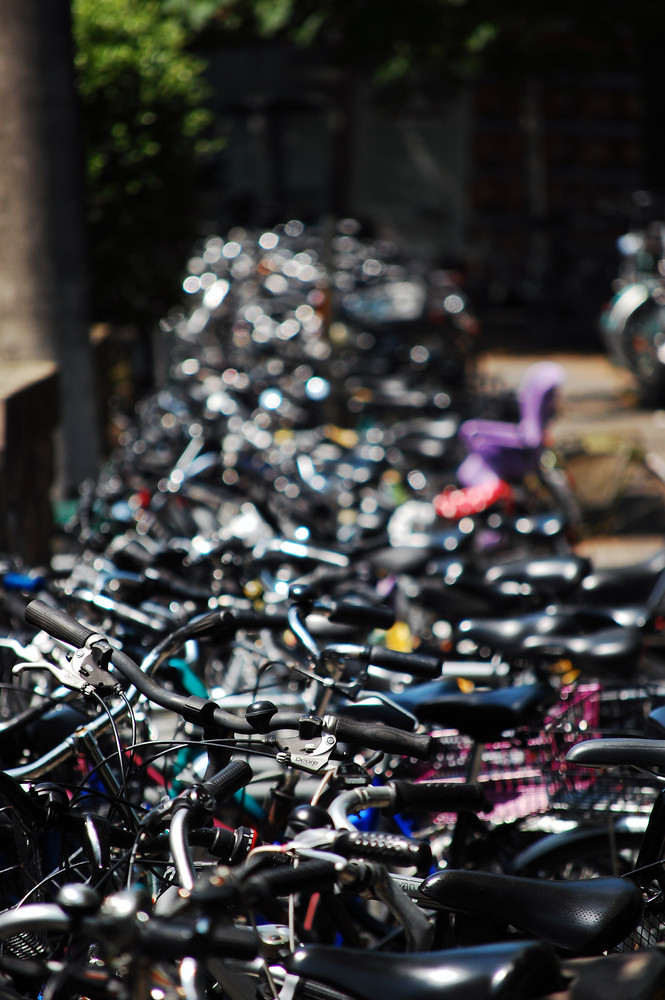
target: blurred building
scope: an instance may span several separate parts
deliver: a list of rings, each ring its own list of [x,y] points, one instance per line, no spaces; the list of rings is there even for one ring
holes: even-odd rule
[[[447,265],[462,266],[488,336],[516,338],[524,343],[597,346],[594,321],[609,290],[616,263],[615,240],[634,219],[634,193],[645,187],[649,179],[644,77],[629,38],[611,70],[599,68],[593,50],[585,61],[586,38],[576,39],[577,60],[545,60],[541,71],[490,73],[462,90],[444,95],[411,87],[403,102],[387,100],[352,75],[327,66],[314,54],[278,42],[207,53],[224,147],[206,184],[210,225],[269,224],[295,216],[311,221],[351,214],[377,229],[399,236],[418,252]]]

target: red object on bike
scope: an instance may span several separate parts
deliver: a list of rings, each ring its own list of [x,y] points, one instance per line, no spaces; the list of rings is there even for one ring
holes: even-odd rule
[[[449,520],[458,520],[463,517],[480,513],[496,503],[504,501],[511,505],[514,498],[514,492],[509,483],[501,479],[496,479],[481,484],[460,488],[448,488],[433,499],[434,506],[437,514]]]

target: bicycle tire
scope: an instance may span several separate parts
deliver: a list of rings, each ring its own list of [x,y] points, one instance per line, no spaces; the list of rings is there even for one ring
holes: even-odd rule
[[[514,860],[513,874],[544,879],[563,880],[600,877],[610,875],[624,875],[634,869],[636,859],[643,841],[643,833],[638,830],[622,829],[611,832],[609,828],[581,828],[568,834],[550,835],[529,848]]]

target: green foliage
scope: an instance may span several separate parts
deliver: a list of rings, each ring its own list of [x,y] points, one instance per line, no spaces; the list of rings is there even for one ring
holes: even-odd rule
[[[176,18],[189,32],[196,33],[204,29],[211,20],[217,16],[220,5],[219,0],[163,0],[162,7],[165,16]]]
[[[635,0],[627,5],[621,0],[605,0],[601,8],[595,0],[553,0],[527,5],[521,0],[410,0],[270,0],[165,0],[169,8],[190,23],[196,17],[198,26],[228,36],[233,33],[244,39],[287,38],[297,45],[317,44],[335,65],[351,67],[377,83],[390,84],[424,73],[465,80],[490,67],[504,71],[542,68],[542,59],[554,62],[577,55],[563,51],[566,37],[583,35],[591,41],[579,58],[591,58],[611,69],[618,46],[634,34],[658,32],[665,26],[665,6],[661,0]]]
[[[522,35],[527,45],[549,15],[530,10],[525,17],[524,5],[515,0],[498,5],[494,0],[409,0],[356,0],[344,3],[339,0],[167,0],[168,7],[182,17],[191,16],[192,9],[199,18],[199,27],[214,25],[221,33],[237,32],[244,38],[286,37],[298,45],[320,44],[336,64],[346,64],[367,73],[375,82],[387,83],[404,78],[428,65],[451,77],[466,76],[481,64],[483,57],[491,55],[493,48],[513,36]]]
[[[153,320],[177,299],[177,269],[197,234],[195,217],[197,162],[211,149],[206,133],[211,117],[205,106],[204,62],[187,51],[188,34],[176,17],[165,16],[161,0],[72,0],[77,85],[81,100],[86,160],[94,319],[120,322]]]
[[[600,12],[596,0],[559,0],[528,6],[517,0],[347,0],[72,0],[78,81],[83,108],[89,188],[89,205],[95,319],[128,320],[153,319],[171,305],[178,293],[174,275],[196,236],[196,167],[210,150],[210,116],[205,108],[204,63],[192,54],[188,43],[204,38],[206,46],[280,38],[301,46],[315,45],[322,60],[382,85],[387,99],[403,99],[411,83],[436,87],[472,77],[490,67],[506,73],[540,72],[564,58],[579,58],[588,69],[593,60],[607,68],[617,68],[624,38],[635,33],[656,37],[665,24],[663,0],[634,0],[629,6],[618,0],[606,0]],[[584,44],[566,45],[567,31],[573,23]]]

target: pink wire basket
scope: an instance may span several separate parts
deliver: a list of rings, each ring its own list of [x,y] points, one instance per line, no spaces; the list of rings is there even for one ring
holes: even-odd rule
[[[558,702],[551,708],[538,729],[524,728],[500,741],[483,745],[477,781],[482,785],[492,809],[483,817],[494,824],[515,821],[543,814],[565,814],[571,819],[596,818],[610,814],[636,814],[649,812],[658,789],[655,781],[633,769],[617,767],[602,769],[582,768],[564,761],[568,749],[580,741],[612,735],[644,736],[644,720],[655,701],[665,700],[665,688],[625,687],[604,687],[596,682],[563,688]],[[440,748],[427,773],[419,776],[424,780],[441,779],[464,782],[468,780],[475,748],[472,740],[453,731],[435,732]],[[443,815],[436,817],[437,825],[451,825],[456,817]]]

